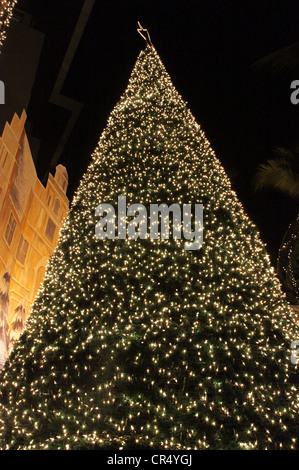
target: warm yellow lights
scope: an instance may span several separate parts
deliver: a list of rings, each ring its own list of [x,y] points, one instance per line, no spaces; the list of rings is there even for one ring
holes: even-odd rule
[[[1,52],[1,47],[6,36],[6,31],[9,26],[10,21],[13,13],[13,9],[17,2],[17,0],[1,0],[0,9],[0,50]]]

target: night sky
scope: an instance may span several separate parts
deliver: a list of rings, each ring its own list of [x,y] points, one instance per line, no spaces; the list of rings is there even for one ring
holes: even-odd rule
[[[68,195],[70,199],[90,161],[90,157],[111,112],[127,85],[130,74],[139,53],[146,44],[137,32],[137,20],[149,31],[154,45],[179,92],[185,100],[232,180],[233,186],[251,219],[256,223],[274,261],[284,233],[298,211],[297,203],[271,189],[256,193],[253,188],[253,179],[257,166],[273,156],[273,148],[278,146],[293,147],[299,143],[299,106],[292,105],[290,99],[290,83],[299,78],[299,70],[291,70],[276,74],[272,70],[254,69],[252,65],[270,53],[299,41],[299,1],[233,0],[137,0],[96,0],[94,7],[63,88],[65,96],[84,102],[83,110],[59,161],[67,167],[70,183]],[[35,28],[47,34],[28,112],[32,135],[43,139],[37,163],[38,172],[41,178],[49,169],[50,162],[69,113],[49,104],[48,100],[84,0],[20,0],[17,7],[33,14]]]

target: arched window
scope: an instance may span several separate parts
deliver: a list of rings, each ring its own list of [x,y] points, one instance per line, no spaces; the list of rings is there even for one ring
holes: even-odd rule
[[[50,241],[52,242],[54,238],[56,227],[55,223],[49,217],[47,224],[45,234]]]

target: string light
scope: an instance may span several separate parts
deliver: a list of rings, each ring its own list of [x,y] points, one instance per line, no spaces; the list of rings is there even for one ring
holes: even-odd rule
[[[298,392],[294,381],[299,368],[290,361],[290,342],[299,337],[294,312],[287,304],[257,229],[244,212],[226,174],[204,134],[173,85],[155,49],[149,45],[139,55],[126,90],[111,114],[88,169],[80,184],[61,234],[58,246],[50,260],[44,283],[33,306],[24,331],[14,348],[0,376],[0,448],[5,449],[257,449],[294,449],[298,447]],[[95,208],[102,202],[115,203],[120,194],[126,194],[128,203],[202,203],[204,207],[204,243],[201,250],[189,252],[183,249],[184,240],[99,240],[95,234]]]
[[[13,14],[13,10],[17,2],[17,0],[1,0],[0,9],[0,50],[1,52],[1,47],[5,38],[6,38],[6,32],[9,26],[10,21]]]

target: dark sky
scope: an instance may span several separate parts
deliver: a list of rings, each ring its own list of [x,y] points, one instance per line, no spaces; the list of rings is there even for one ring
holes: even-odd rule
[[[258,226],[271,254],[275,258],[282,236],[298,210],[297,204],[281,194],[271,190],[254,193],[252,179],[258,165],[273,156],[272,149],[277,146],[291,147],[299,143],[299,108],[290,103],[290,85],[292,80],[299,79],[299,70],[276,75],[268,71],[253,71],[252,64],[274,51],[299,41],[299,1],[283,0],[196,0],[97,0],[63,87],[63,94],[84,103],[83,109],[60,160],[68,169],[70,181],[69,196],[70,199],[90,161],[90,156],[106,123],[108,116],[126,87],[130,74],[140,50],[144,47],[144,42],[137,32],[137,21],[150,30],[152,40],[177,89],[187,102],[197,121],[202,126],[218,157],[231,177],[235,189],[247,212]],[[19,0],[19,8],[33,13],[35,28],[47,34],[28,114],[33,136],[43,138],[37,166],[41,178],[47,170],[60,135],[66,123],[68,112],[49,104],[48,99],[84,0]]]

